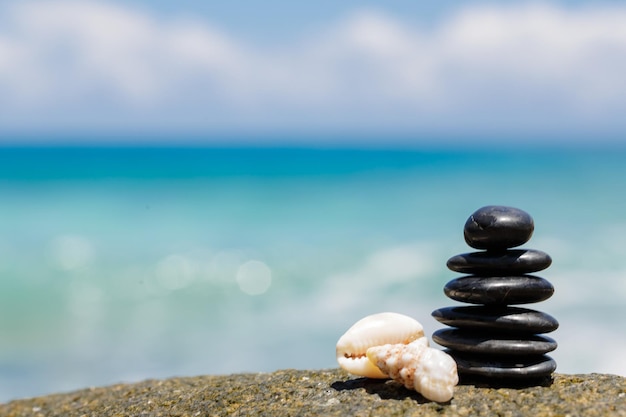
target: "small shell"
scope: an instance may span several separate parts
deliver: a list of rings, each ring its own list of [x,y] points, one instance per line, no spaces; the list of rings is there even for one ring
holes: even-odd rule
[[[373,378],[388,378],[388,375],[375,366],[366,356],[368,349],[375,346],[381,346],[387,344],[408,344],[412,342],[424,345],[429,344],[424,336],[423,328],[421,324],[412,318],[401,314],[387,312],[368,316],[355,323],[338,341],[336,347],[336,357],[341,368],[353,374]]]
[[[458,382],[457,366],[453,358],[441,350],[431,348],[418,343],[406,344],[392,344],[372,347],[367,350],[367,358],[385,373],[395,380],[404,384],[406,388],[415,390],[428,399],[439,402],[447,402],[453,397],[454,387]]]

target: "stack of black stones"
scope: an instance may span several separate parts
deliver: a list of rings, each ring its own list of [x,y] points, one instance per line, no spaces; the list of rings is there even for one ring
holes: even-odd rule
[[[457,301],[478,305],[441,308],[432,313],[433,317],[440,322],[453,327],[436,331],[432,336],[435,342],[447,348],[446,352],[455,359],[460,377],[468,379],[511,380],[533,382],[549,378],[556,368],[555,360],[544,354],[557,348],[557,344],[553,339],[539,334],[555,331],[559,323],[550,315],[531,309],[516,307],[510,305],[533,303],[548,299],[554,292],[553,286],[545,279],[527,274],[543,270],[551,265],[551,258],[544,252],[531,249],[510,249],[528,242],[534,230],[534,222],[530,215],[519,209],[502,206],[488,206],[480,209],[470,216],[464,227],[464,237],[470,247],[484,251],[456,255],[448,260],[447,267],[453,271],[472,275],[460,277],[448,282],[444,289],[446,296]]]

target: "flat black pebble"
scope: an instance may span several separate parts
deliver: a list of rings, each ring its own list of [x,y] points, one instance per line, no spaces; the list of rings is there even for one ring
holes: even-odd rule
[[[538,250],[528,249],[515,249],[494,253],[489,251],[483,252],[475,252],[462,254],[451,257],[447,262],[447,267],[453,271],[463,273],[483,275],[489,275],[504,274],[509,275],[530,273],[540,271],[547,268],[551,265],[552,261],[551,257],[544,252]]]
[[[438,309],[432,312],[432,316],[437,320],[442,323],[449,326],[463,328],[491,329],[499,331],[504,331],[535,334],[536,333],[547,333],[555,330],[559,327],[557,320],[545,313],[529,309],[514,307],[472,306],[464,306],[460,307],[448,307]]]
[[[447,283],[444,288],[444,293],[450,298],[462,302],[476,304],[519,304],[539,302],[548,299],[554,292],[554,288],[551,283],[542,278],[530,275],[512,276],[476,276],[472,275],[458,278]]]
[[[437,330],[432,336],[433,341],[440,345],[456,351],[495,355],[541,355],[557,349],[557,345],[556,341],[546,336],[534,335],[530,335],[523,337],[508,334],[493,334],[485,332],[477,332],[474,330],[464,330],[451,328]]]
[[[450,350],[445,351],[453,357],[457,364],[457,369],[459,374],[479,376],[492,378],[515,379],[529,379],[550,376],[556,369],[556,362],[548,355],[521,357],[509,359],[503,359],[495,357],[470,355]]]
[[[477,249],[504,249],[518,246],[527,242],[530,238],[534,230],[534,223],[532,217],[524,211],[516,208],[503,206],[485,206],[474,212],[468,219],[464,227],[464,238],[468,245]]]

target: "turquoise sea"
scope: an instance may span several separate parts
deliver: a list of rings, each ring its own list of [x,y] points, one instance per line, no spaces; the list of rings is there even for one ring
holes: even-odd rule
[[[417,318],[429,334],[442,326],[429,316],[433,309],[458,303],[444,297],[442,287],[458,275],[445,268],[448,257],[472,250],[463,243],[462,228],[468,216],[482,205],[499,204],[523,208],[535,218],[535,234],[525,247],[543,250],[553,257],[553,266],[538,274],[551,281],[557,290],[551,300],[531,306],[557,317],[561,327],[551,335],[560,345],[553,355],[561,373],[626,373],[626,148],[463,149],[451,150],[153,147],[102,147],[0,147],[0,401],[86,387],[172,376],[267,371],[282,368],[335,368],[334,349],[337,338],[360,317],[382,311],[397,311]]]

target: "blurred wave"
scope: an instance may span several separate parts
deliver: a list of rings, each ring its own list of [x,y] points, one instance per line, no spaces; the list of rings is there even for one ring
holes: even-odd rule
[[[555,259],[552,267],[541,274],[557,288],[553,298],[535,307],[554,315],[562,325],[553,335],[560,345],[553,355],[562,373],[605,372],[626,375],[624,317],[626,302],[626,268],[621,260],[626,252],[626,160],[625,150],[403,151],[332,149],[297,149],[127,148],[0,148],[0,401],[88,386],[158,377],[299,368],[334,367],[334,344],[341,333],[363,315],[389,310],[409,314],[423,323],[429,335],[440,326],[429,315],[433,309],[455,303],[444,297],[442,287],[456,275],[444,266],[450,256],[469,251],[462,238],[463,223],[475,209],[489,203],[517,206],[534,215],[536,234],[526,246],[546,251]]]

